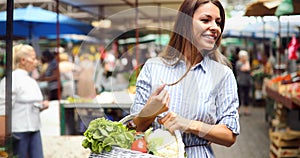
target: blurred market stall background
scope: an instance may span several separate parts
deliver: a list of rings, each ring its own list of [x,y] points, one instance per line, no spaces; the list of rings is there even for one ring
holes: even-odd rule
[[[156,56],[167,45],[177,12],[182,0],[106,0],[14,0],[14,29],[12,33],[13,44],[20,43],[28,43],[34,47],[39,57],[43,51],[48,49],[56,53],[61,65],[61,93],[60,100],[52,102],[52,106],[42,114],[43,133],[45,137],[44,146],[56,146],[47,157],[63,157],[67,155],[54,156],[62,148],[54,142],[49,141],[55,140],[80,142],[82,134],[86,129],[90,121],[98,117],[105,117],[116,122],[127,115],[135,92],[135,81],[140,69],[148,58]],[[237,50],[246,49],[250,54],[252,73],[254,83],[251,90],[252,107],[254,114],[249,118],[241,117],[242,133],[237,144],[230,150],[238,157],[283,157],[281,151],[286,152],[290,151],[290,157],[300,157],[299,144],[300,116],[299,55],[300,1],[296,0],[222,0],[227,17],[220,51],[234,63],[237,56]],[[0,78],[5,75],[6,58],[8,37],[6,25],[6,13],[8,1],[0,0]],[[233,157],[226,153],[227,149],[215,146],[218,155]],[[0,149],[6,149],[4,141],[5,132],[0,130]],[[257,135],[252,136],[256,139],[249,140],[247,131],[255,132],[256,129]],[[77,146],[75,151],[86,155],[89,151],[81,151],[81,146]],[[46,82],[40,82],[40,87],[46,91]],[[293,142],[282,145],[285,139],[293,139]],[[1,117],[1,130],[5,128],[5,122]],[[44,68],[42,64],[37,71],[41,73]],[[250,150],[239,152],[243,147]],[[71,157],[82,157],[75,153]],[[281,135],[288,135],[292,137],[285,138]],[[252,153],[259,150],[258,155]],[[253,129],[248,128],[253,125]],[[292,149],[287,151],[285,148]]]

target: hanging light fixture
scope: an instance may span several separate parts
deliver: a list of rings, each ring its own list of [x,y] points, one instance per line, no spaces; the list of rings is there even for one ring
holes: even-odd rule
[[[93,24],[91,25],[97,28],[110,28],[111,26],[111,22],[112,24],[111,20],[107,19],[104,19],[100,20],[94,21],[90,24]]]

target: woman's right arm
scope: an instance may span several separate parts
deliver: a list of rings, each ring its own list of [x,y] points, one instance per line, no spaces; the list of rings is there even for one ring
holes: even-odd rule
[[[133,120],[133,121],[136,126],[136,130],[139,131],[143,131],[147,130],[152,123],[155,119],[157,115],[162,113],[168,111],[169,95],[169,94],[165,89],[164,91],[165,84],[157,88],[151,95],[147,101],[146,105],[143,108],[139,113]]]

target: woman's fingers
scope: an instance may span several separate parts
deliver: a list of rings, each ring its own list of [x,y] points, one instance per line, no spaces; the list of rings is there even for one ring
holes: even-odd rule
[[[168,114],[164,116],[161,120],[162,123],[165,124],[170,122],[173,115],[173,112],[169,112]]]
[[[169,102],[169,93],[165,90],[164,89],[165,93],[164,95],[163,93],[162,104],[165,105]]]
[[[169,131],[170,132],[173,134],[176,129],[178,128],[175,120],[176,118],[175,113],[169,112],[171,113],[168,113],[167,117],[162,118],[165,119],[161,122],[165,122],[163,124]]]
[[[160,86],[153,92],[153,95],[159,95],[166,85],[167,84],[164,84]]]
[[[170,100],[168,91],[166,90],[164,90],[165,84],[163,84],[154,91],[148,100],[146,105],[145,106],[139,114],[140,117],[155,117],[159,114],[168,111],[169,100]]]
[[[184,131],[188,130],[188,129],[190,126],[192,122],[190,121],[192,120],[189,120],[180,116],[173,112],[169,112],[171,113],[168,113],[165,117],[161,119],[161,123],[172,133],[176,130],[179,130],[184,132]]]

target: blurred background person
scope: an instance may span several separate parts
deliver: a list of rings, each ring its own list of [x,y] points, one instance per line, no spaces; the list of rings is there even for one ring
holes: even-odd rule
[[[79,97],[86,98],[94,98],[96,95],[96,90],[94,82],[94,79],[95,65],[93,61],[92,56],[87,53],[83,54],[82,54],[79,66],[80,66],[80,70],[78,78],[77,87],[77,92]]]
[[[69,55],[66,53],[60,53],[59,55],[60,59],[59,66],[60,78],[62,85],[62,94],[61,92],[62,99],[67,99],[65,98],[72,97],[75,93],[75,88],[74,73],[78,72],[79,70],[79,66],[78,66],[73,63],[69,61]]]
[[[30,74],[36,67],[38,62],[36,56],[34,49],[28,45],[24,45],[20,44],[13,47],[13,61],[12,84],[12,132],[13,136],[16,140],[13,144],[13,152],[16,157],[21,158],[43,158],[43,152],[41,136],[40,131],[41,125],[40,116],[40,112],[48,108],[49,105],[48,101],[43,101],[43,96],[38,84],[35,79],[30,76]],[[5,107],[5,78],[1,80],[0,87],[0,107]]]
[[[58,77],[59,77],[58,63],[53,52],[48,51],[50,50],[46,50],[42,52],[41,60],[43,64],[47,63],[47,67],[44,73],[41,73],[41,75],[39,79],[39,81],[47,81],[48,86],[47,88],[48,100],[57,100],[60,98],[59,93]],[[60,86],[61,91],[62,91],[62,87]]]
[[[238,85],[239,103],[241,108],[242,104],[244,107],[244,113],[245,115],[249,115],[250,114],[249,107],[249,94],[252,84],[251,68],[250,65],[248,52],[244,50],[240,50],[238,54],[238,60],[236,63],[235,67],[236,71],[236,76]]]

